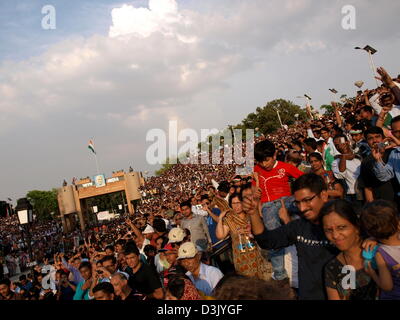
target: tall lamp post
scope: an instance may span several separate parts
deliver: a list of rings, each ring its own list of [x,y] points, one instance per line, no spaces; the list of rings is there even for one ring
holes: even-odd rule
[[[363,50],[367,52],[369,57],[370,66],[372,70],[375,81],[376,81],[377,87],[379,87],[379,83],[377,79],[375,78],[376,74],[376,69],[372,56],[374,54],[378,51],[377,50],[368,45],[363,48],[359,47],[355,47],[354,49],[359,50]]]
[[[30,225],[33,221],[33,207],[30,203],[27,198],[22,198],[17,201],[17,205],[15,209],[16,210],[21,228],[22,229],[26,232],[27,244],[30,263],[34,263],[31,242]]]

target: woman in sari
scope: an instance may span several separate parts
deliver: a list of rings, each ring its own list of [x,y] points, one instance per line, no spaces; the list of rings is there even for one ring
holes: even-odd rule
[[[269,268],[266,260],[262,256],[259,248],[255,241],[253,241],[253,237],[250,231],[251,229],[249,218],[242,209],[242,196],[236,192],[229,198],[229,204],[232,209],[230,210],[226,210],[220,214],[216,230],[216,235],[218,239],[224,239],[229,233],[232,240],[233,258],[235,269],[238,274],[243,276],[254,277],[265,280],[269,280],[271,277],[271,268]]]

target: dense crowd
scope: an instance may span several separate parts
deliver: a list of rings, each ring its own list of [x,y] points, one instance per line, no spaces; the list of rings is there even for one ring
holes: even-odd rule
[[[6,254],[2,261],[3,273],[0,283],[0,300],[140,300],[157,299],[176,300],[233,299],[371,300],[400,299],[400,184],[400,79],[391,77],[383,68],[378,68],[383,85],[373,90],[359,91],[354,99],[348,99],[342,104],[332,102],[333,113],[325,116],[316,116],[307,105],[309,120],[279,129],[273,134],[256,133],[253,173],[239,174],[240,166],[233,164],[176,164],[158,177],[149,178],[141,189],[143,198],[134,216],[120,218],[82,233],[62,234],[54,222],[34,226],[32,242],[39,265],[15,282],[9,280],[26,262],[26,246],[19,236],[21,232],[15,217],[3,219],[0,229],[3,250]],[[222,156],[226,147],[231,153],[232,147],[226,146],[214,152]]]

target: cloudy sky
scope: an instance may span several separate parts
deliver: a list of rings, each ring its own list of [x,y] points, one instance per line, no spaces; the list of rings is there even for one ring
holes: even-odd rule
[[[303,104],[296,96],[306,93],[312,96],[314,107],[329,102],[331,98],[328,88],[334,87],[341,93],[354,94],[354,81],[363,80],[366,87],[372,87],[374,83],[366,54],[352,48],[369,44],[379,50],[374,57],[377,65],[384,66],[395,75],[400,74],[398,17],[400,2],[388,0],[375,1],[369,0],[337,1],[301,0],[149,0],[126,1],[100,0],[1,0],[0,5],[0,147],[1,152],[0,181],[0,201],[9,197],[15,200],[33,189],[45,190],[60,186],[63,180],[95,175],[96,171],[94,159],[87,148],[88,139],[94,138],[101,170],[107,177],[114,170],[132,167],[136,170],[153,172],[158,167],[147,164],[145,153],[151,142],[145,142],[148,130],[158,128],[168,131],[168,120],[177,120],[179,129],[223,128],[240,122],[248,113],[276,98],[284,98]],[[349,4],[356,8],[356,30],[343,30],[342,25],[342,7]],[[56,30],[42,29],[42,7],[51,4],[56,9]]]

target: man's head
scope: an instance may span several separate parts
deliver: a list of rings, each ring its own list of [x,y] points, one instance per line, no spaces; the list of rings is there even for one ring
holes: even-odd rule
[[[364,135],[370,148],[374,148],[378,144],[382,142],[384,138],[384,134],[382,128],[374,126],[367,129],[364,133]]]
[[[115,295],[120,296],[128,287],[128,280],[124,274],[119,272],[114,274],[113,274],[111,278],[111,283],[114,289]]]
[[[306,174],[296,179],[292,186],[292,192],[295,198],[295,203],[299,210],[301,214],[301,216],[313,223],[318,223],[318,218],[320,210],[323,206],[328,200],[327,186],[322,177],[313,173],[309,173],[311,174]]]
[[[93,288],[93,292],[95,300],[114,300],[114,288],[112,284],[108,282],[102,282],[98,284]]]
[[[112,255],[114,254],[114,250],[115,250],[113,245],[107,245],[105,249],[105,253],[108,255]]]
[[[364,127],[360,124],[355,124],[350,131],[350,134],[354,142],[356,142],[356,143],[362,140],[364,136],[363,137],[363,133]]]
[[[151,240],[155,231],[153,227],[152,226],[148,224],[145,228],[142,233],[145,238],[149,240]]]
[[[323,153],[324,153],[324,150],[326,143],[324,140],[321,140],[317,142],[317,148],[318,152]]]
[[[9,296],[11,293],[10,287],[11,285],[11,281],[9,279],[5,278],[0,280],[0,295],[4,297]]]
[[[175,245],[171,243],[169,243],[165,245],[163,249],[159,250],[160,252],[164,252],[165,257],[168,262],[171,266],[174,265],[177,260],[178,254],[178,250],[177,250]]]
[[[394,136],[398,139],[400,139],[400,116],[396,116],[396,117],[392,119],[391,124],[391,128],[393,136]]]
[[[364,106],[364,107],[360,109],[360,115],[361,119],[370,120],[371,120],[374,114],[372,107],[368,106]]]
[[[180,207],[181,211],[185,218],[190,217],[192,213],[191,209],[191,205],[190,201],[185,201],[181,203],[180,202]]]
[[[220,197],[225,198],[228,194],[230,190],[230,183],[227,181],[223,181],[221,182],[220,182],[217,190]]]
[[[178,253],[178,258],[176,259],[180,260],[181,265],[188,271],[192,273],[195,273],[198,268],[200,267],[201,257],[201,253],[199,253],[195,245],[191,242],[186,242],[180,246]]]
[[[340,134],[336,136],[335,136],[333,140],[335,146],[338,151],[342,154],[346,154],[350,153],[350,147],[346,137],[344,134]]]
[[[116,241],[115,248],[116,252],[119,253],[123,252],[123,248],[125,244],[125,240],[124,239],[120,239]]]
[[[274,143],[268,140],[264,140],[264,141],[257,143],[254,148],[254,157],[255,159],[262,168],[268,171],[273,169],[274,166],[276,161],[276,149]]]
[[[27,281],[26,275],[22,274],[24,275],[21,275],[19,278],[19,282],[20,280],[21,285],[24,285],[22,286],[26,285]]]
[[[316,151],[317,149],[317,143],[315,139],[311,138],[306,138],[308,139],[305,139],[303,143],[304,143],[304,148],[307,153],[310,154]]]
[[[107,255],[109,256],[105,256],[102,260],[102,265],[106,270],[112,274],[116,272],[117,268],[117,263],[116,259],[114,255]]]
[[[326,128],[328,127],[324,127],[319,131],[321,131],[321,135],[324,140],[327,141],[328,141],[328,140],[330,137],[330,129]]]
[[[73,264],[71,265],[77,269],[79,269],[79,267],[81,263],[81,259],[77,257],[78,258],[73,259],[71,264]]]
[[[91,266],[90,262],[85,261],[80,264],[79,269],[80,272],[82,277],[86,280],[90,279],[92,276],[92,264]]]
[[[130,268],[134,269],[138,267],[140,263],[140,253],[136,245],[130,245],[125,247],[125,251],[124,251],[126,263]]]
[[[165,233],[167,231],[165,221],[161,218],[155,218],[153,222],[153,227],[155,231],[155,232],[160,233]]]

